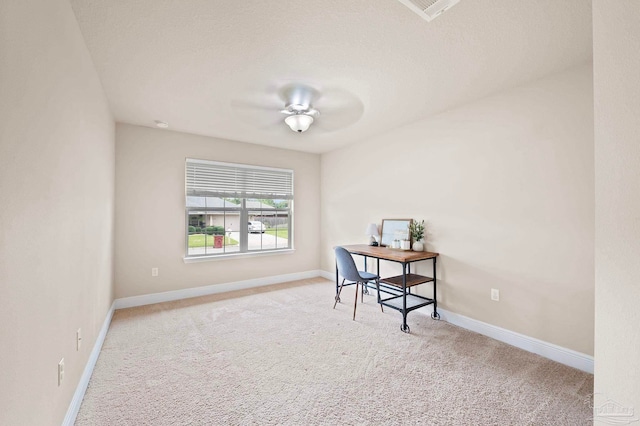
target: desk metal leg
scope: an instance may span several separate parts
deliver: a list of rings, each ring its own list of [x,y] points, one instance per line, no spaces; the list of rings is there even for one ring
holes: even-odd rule
[[[435,320],[439,320],[440,319],[440,315],[437,311],[437,286],[436,265],[436,257],[434,257],[433,260],[433,280],[434,278],[433,285],[433,311],[431,314],[431,318]]]
[[[336,302],[340,302],[339,291],[339,274],[338,270],[337,261],[336,262],[336,279],[335,283],[336,289],[336,299],[335,297]],[[335,305],[334,306],[335,308]]]
[[[401,331],[406,333],[410,333],[410,329],[406,321],[407,315],[406,299],[407,293],[406,281],[407,271],[407,264],[403,262],[402,267],[403,271],[402,280],[402,290],[403,308],[402,312],[403,318],[403,322],[401,326]]]
[[[363,295],[364,294],[369,295],[368,287],[369,287],[368,283],[363,283],[362,288]],[[367,256],[364,256],[364,269],[367,273],[368,272],[367,263]]]
[[[379,284],[380,278],[380,260],[381,259],[377,258],[376,275],[378,275],[378,281],[377,279],[378,284],[377,291],[377,298],[378,302],[381,306],[382,309]]]

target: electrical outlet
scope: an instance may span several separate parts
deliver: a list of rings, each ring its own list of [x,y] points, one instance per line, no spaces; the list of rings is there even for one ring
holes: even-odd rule
[[[491,300],[494,301],[499,301],[499,290],[497,289],[491,289]]]
[[[77,331],[76,335],[77,347],[77,351],[79,351],[81,347],[82,340],[82,336],[81,329],[80,327]]]
[[[61,386],[62,383],[64,378],[64,358],[62,358],[58,364],[58,386]]]
[[[159,272],[158,268],[152,268],[152,269],[151,273],[152,277],[157,277],[159,273]]]

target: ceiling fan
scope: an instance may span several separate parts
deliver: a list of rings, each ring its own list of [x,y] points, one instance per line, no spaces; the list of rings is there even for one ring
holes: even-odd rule
[[[344,90],[335,88],[326,88],[320,89],[308,84],[295,82],[273,87],[264,91],[243,96],[247,99],[232,101],[231,106],[239,115],[244,120],[260,127],[271,127],[283,122],[293,131],[297,133],[306,132],[312,124],[320,131],[329,132],[344,128],[356,122],[362,116],[364,109],[362,102],[354,95]]]

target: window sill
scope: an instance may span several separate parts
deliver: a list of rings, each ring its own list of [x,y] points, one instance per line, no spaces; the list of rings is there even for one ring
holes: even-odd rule
[[[236,253],[219,255],[188,257],[183,258],[184,263],[196,263],[212,261],[225,260],[265,256],[279,255],[283,255],[293,254],[295,251],[295,249],[284,249],[280,250],[273,250],[256,252],[242,253]]]

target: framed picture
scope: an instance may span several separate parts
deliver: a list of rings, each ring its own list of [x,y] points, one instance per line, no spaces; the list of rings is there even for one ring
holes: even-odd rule
[[[382,219],[381,239],[380,240],[381,246],[391,246],[394,240],[407,240],[411,241],[411,237],[409,231],[409,226],[413,219]]]

